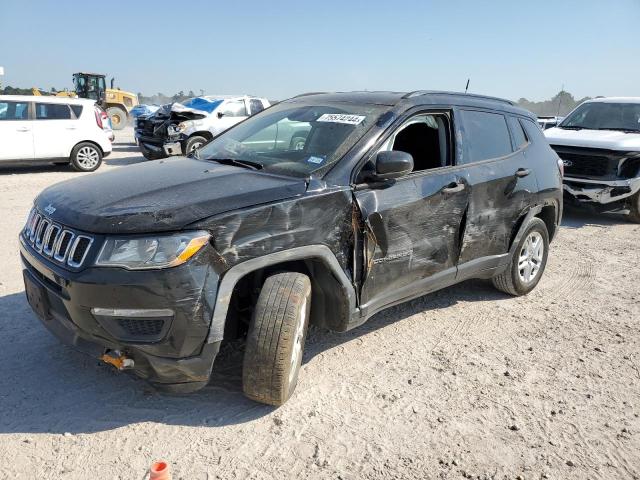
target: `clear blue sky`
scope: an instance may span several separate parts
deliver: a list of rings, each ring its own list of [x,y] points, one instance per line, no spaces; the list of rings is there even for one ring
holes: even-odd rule
[[[516,99],[523,96],[535,101],[549,98],[563,86],[577,97],[600,95],[640,95],[640,0],[607,0],[385,1],[241,1],[54,1],[0,0],[0,65],[5,67],[4,85],[71,88],[71,73],[81,70],[102,72],[116,77],[116,84],[124,89],[151,94],[204,89],[206,93],[249,93],[280,100],[304,91],[363,90],[463,89],[468,76],[471,80],[470,91]]]

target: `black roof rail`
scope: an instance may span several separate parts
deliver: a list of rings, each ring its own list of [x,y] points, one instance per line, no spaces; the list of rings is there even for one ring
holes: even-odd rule
[[[310,96],[314,95],[325,94],[329,92],[306,92],[289,98],[297,98],[306,96]]]
[[[404,99],[412,98],[414,97],[426,95],[454,95],[470,97],[475,98],[502,102],[513,106],[516,102],[502,98],[484,95],[467,93],[459,92],[441,91],[419,90],[409,92],[402,97]]]

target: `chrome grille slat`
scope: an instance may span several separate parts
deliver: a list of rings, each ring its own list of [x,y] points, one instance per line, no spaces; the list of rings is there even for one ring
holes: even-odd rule
[[[75,268],[81,268],[88,255],[94,241],[93,237],[75,232],[66,228],[62,225],[55,223],[45,216],[41,214],[34,208],[29,215],[22,234],[24,240],[32,246],[40,255],[47,257],[60,264]]]
[[[44,218],[39,223],[36,235],[35,244],[36,249],[40,251],[42,248],[43,243],[45,234],[47,229],[50,224],[50,222]]]
[[[57,237],[59,236],[61,229],[57,224],[51,224],[47,230],[43,244],[43,251],[47,256],[51,256],[54,250],[57,241]]]
[[[73,243],[68,255],[67,264],[73,267],[77,267],[81,266],[84,261],[94,239],[84,235],[78,235]],[[84,251],[82,251],[81,256],[78,260],[74,260],[76,253],[77,248],[84,248]],[[84,247],[81,246],[81,243],[84,239],[86,246]]]
[[[42,218],[40,214],[36,214],[33,220],[33,224],[30,230],[29,240],[33,243],[37,232],[37,228],[41,219]]]
[[[54,253],[53,258],[58,261],[64,263],[66,259],[66,256],[71,246],[75,236],[71,231],[67,230],[63,230],[60,235],[54,248]],[[65,239],[68,238],[68,240],[65,245]]]

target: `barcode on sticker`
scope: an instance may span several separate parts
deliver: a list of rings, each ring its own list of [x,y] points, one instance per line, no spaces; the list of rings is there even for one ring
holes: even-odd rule
[[[348,124],[353,125],[357,125],[361,123],[366,117],[362,115],[338,114],[324,114],[318,118],[317,122],[327,122]]]

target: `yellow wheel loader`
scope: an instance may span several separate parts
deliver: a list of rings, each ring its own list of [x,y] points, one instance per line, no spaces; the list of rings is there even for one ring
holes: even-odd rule
[[[130,110],[138,104],[138,99],[136,94],[129,92],[123,91],[118,88],[114,88],[114,79],[112,78],[110,88],[106,88],[105,75],[93,73],[80,72],[73,74],[74,91],[61,91],[54,94],[55,96],[66,97],[76,97],[94,99],[101,107],[105,109],[110,118],[113,130],[119,130],[124,128],[128,122]],[[33,95],[49,95],[49,93],[40,90],[36,88],[32,88]]]

